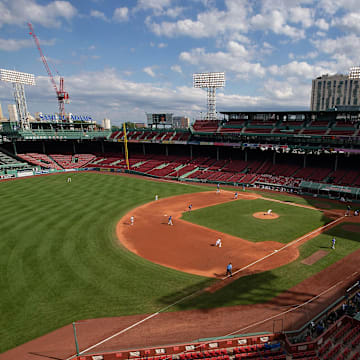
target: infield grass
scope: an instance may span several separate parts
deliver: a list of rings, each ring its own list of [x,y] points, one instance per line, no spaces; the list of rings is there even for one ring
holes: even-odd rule
[[[307,233],[328,223],[330,219],[324,216],[321,211],[259,199],[254,200],[238,200],[193,211],[184,213],[182,219],[222,232],[248,240],[255,242],[266,241],[277,241],[283,243],[287,243]],[[277,214],[281,217],[272,220],[258,219],[252,215],[257,212],[265,212],[270,209]]]

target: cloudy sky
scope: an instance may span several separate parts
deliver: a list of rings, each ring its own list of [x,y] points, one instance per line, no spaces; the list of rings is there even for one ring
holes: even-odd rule
[[[61,74],[65,80],[65,87],[72,99],[66,110],[81,115],[91,115],[98,120],[109,116],[115,125],[125,121],[145,121],[145,112],[170,112],[197,118],[206,111],[206,91],[192,88],[192,74],[198,72],[225,71],[226,87],[217,91],[217,111],[227,111],[285,109],[308,109],[310,102],[311,79],[325,73],[347,73],[351,66],[359,65],[360,49],[360,11],[357,0],[132,0],[85,0],[63,1],[35,0],[0,0],[0,67],[35,74],[37,86],[26,88],[29,111],[33,113],[39,111],[50,114],[57,112],[56,97],[34,42],[29,33],[27,22],[32,22],[54,76]],[[13,102],[11,85],[0,82],[0,103],[7,114],[7,104]]]

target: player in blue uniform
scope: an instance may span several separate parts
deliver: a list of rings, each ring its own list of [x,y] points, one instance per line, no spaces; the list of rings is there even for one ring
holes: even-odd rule
[[[226,272],[226,276],[230,275],[231,278],[232,276],[232,264],[231,262],[227,265]]]
[[[168,219],[168,225],[173,225],[172,218],[171,214]]]

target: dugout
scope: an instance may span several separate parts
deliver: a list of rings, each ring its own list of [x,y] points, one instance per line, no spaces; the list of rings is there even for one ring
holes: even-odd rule
[[[302,181],[299,187],[302,193],[314,195],[322,197],[327,197],[335,199],[339,199],[343,198],[348,200],[360,202],[360,189],[356,188],[327,184],[310,182],[306,181]]]

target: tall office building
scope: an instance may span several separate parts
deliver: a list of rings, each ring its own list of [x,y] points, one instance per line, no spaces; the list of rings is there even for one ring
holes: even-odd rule
[[[356,78],[352,78],[347,75],[338,74],[332,75],[325,74],[313,80],[312,81],[311,104],[311,111],[324,111],[338,107],[351,107],[353,106],[360,107],[360,90],[359,92],[360,79]]]
[[[190,124],[190,118],[189,118],[185,116],[174,116],[173,119],[173,127],[176,128],[182,128],[186,129],[189,128]]]
[[[6,121],[7,120],[5,117],[4,119],[1,103],[0,106],[0,122]]]
[[[17,109],[15,104],[10,104],[8,105],[9,121],[12,122],[19,122],[18,115]]]

